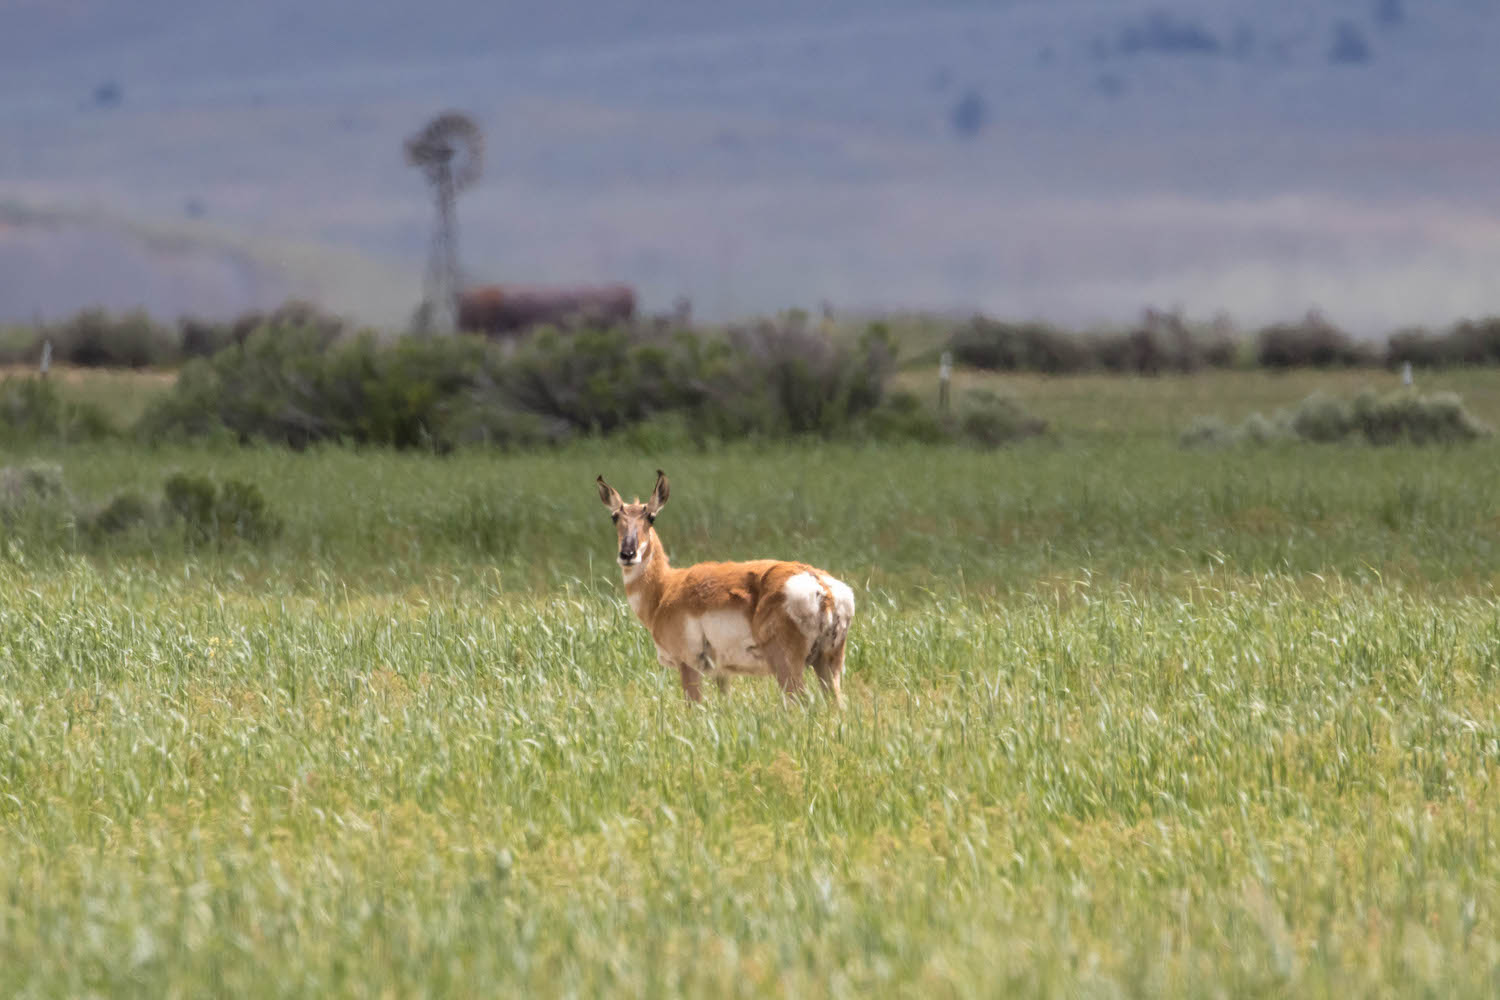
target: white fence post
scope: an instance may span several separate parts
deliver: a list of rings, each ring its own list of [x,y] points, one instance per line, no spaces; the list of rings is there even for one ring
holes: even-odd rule
[[[940,356],[939,379],[939,412],[945,416],[949,413],[950,393],[950,385],[952,369],[952,356],[950,351],[944,351]]]

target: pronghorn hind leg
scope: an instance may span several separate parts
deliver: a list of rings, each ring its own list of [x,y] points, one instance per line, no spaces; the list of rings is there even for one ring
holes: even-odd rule
[[[697,665],[703,674],[712,678],[721,695],[726,695],[728,691],[729,679],[727,672],[715,663],[712,649],[705,636]]]
[[[752,622],[752,633],[756,645],[769,666],[786,698],[801,698],[805,692],[804,676],[812,645],[810,639],[783,613],[784,605],[764,601]]]
[[[806,693],[804,676],[805,670],[805,663],[790,657],[773,655],[773,671],[784,697],[791,699],[801,699]]]
[[[806,666],[811,643],[792,627],[788,627],[775,641],[760,644],[767,656],[774,675],[785,697],[799,699],[806,693],[805,678]]]
[[[841,691],[841,678],[844,664],[845,640],[841,638],[828,648],[820,651],[813,660],[813,667],[826,695],[836,708],[843,708],[843,697]]]

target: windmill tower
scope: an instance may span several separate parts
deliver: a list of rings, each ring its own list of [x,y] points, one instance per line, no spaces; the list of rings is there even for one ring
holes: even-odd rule
[[[424,298],[417,323],[419,332],[451,331],[454,327],[460,285],[455,208],[457,193],[477,180],[482,166],[483,138],[481,131],[471,118],[459,112],[446,112],[434,118],[421,130],[405,142],[406,161],[422,170],[433,190],[437,211],[424,284]]]

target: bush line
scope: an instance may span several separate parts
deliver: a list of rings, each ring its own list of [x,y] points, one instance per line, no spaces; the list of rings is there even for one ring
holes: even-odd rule
[[[707,336],[688,330],[648,326],[540,332],[514,345],[469,335],[381,340],[371,332],[348,334],[311,316],[285,316],[249,331],[244,340],[184,365],[173,387],[149,407],[129,433],[146,442],[215,438],[242,444],[263,443],[300,448],[323,442],[448,451],[464,446],[539,447],[587,436],[620,435],[645,450],[755,438],[954,441],[990,448],[1042,432],[1045,425],[1010,400],[987,393],[965,393],[953,414],[940,417],[913,395],[887,392],[897,353],[888,329],[874,323],[853,343],[836,340],[793,319]],[[97,408],[66,401],[50,380],[12,378],[0,383],[0,442],[38,440],[65,442],[107,435],[109,427]]]
[[[1382,344],[1357,340],[1313,311],[1297,322],[1271,324],[1247,336],[1233,334],[1226,323],[1190,324],[1177,314],[1148,310],[1139,324],[1122,332],[1088,333],[1065,330],[1046,323],[1001,321],[980,315],[958,325],[945,342],[959,363],[980,369],[1061,374],[1095,371],[1141,374],[1236,368],[1399,367],[1406,363],[1422,368],[1500,365],[1500,316],[1459,321],[1440,333],[1422,328],[1404,328],[1391,333]],[[248,312],[233,320],[219,322],[185,316],[174,326],[156,321],[141,310],[112,315],[101,309],[88,309],[58,323],[0,329],[0,365],[36,364],[45,341],[51,341],[55,362],[84,367],[172,367],[194,358],[210,358],[227,348],[244,346],[253,333],[268,326],[318,329],[330,342],[356,333],[347,322],[306,302],[292,301],[270,312]],[[780,326],[801,328],[806,318],[794,310]],[[645,321],[639,326],[661,332],[667,321]]]
[[[1391,335],[1384,346],[1358,341],[1313,312],[1299,322],[1269,325],[1247,340],[1237,339],[1222,328],[1196,331],[1176,315],[1149,312],[1143,325],[1124,333],[1074,334],[1043,323],[1010,323],[977,316],[949,337],[948,346],[959,363],[986,370],[1062,374],[1101,372],[1153,375],[1171,372],[1187,373],[1204,369],[1397,368],[1406,363],[1423,368],[1500,365],[1500,317],[1460,322],[1443,334],[1407,329]]]

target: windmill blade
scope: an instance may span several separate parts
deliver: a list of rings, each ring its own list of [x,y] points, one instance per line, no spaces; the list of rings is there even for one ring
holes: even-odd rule
[[[408,162],[423,169],[434,182],[446,170],[451,172],[452,181],[456,189],[462,189],[477,180],[482,170],[484,143],[482,132],[472,118],[460,112],[450,111],[436,116],[406,142],[406,155]]]

